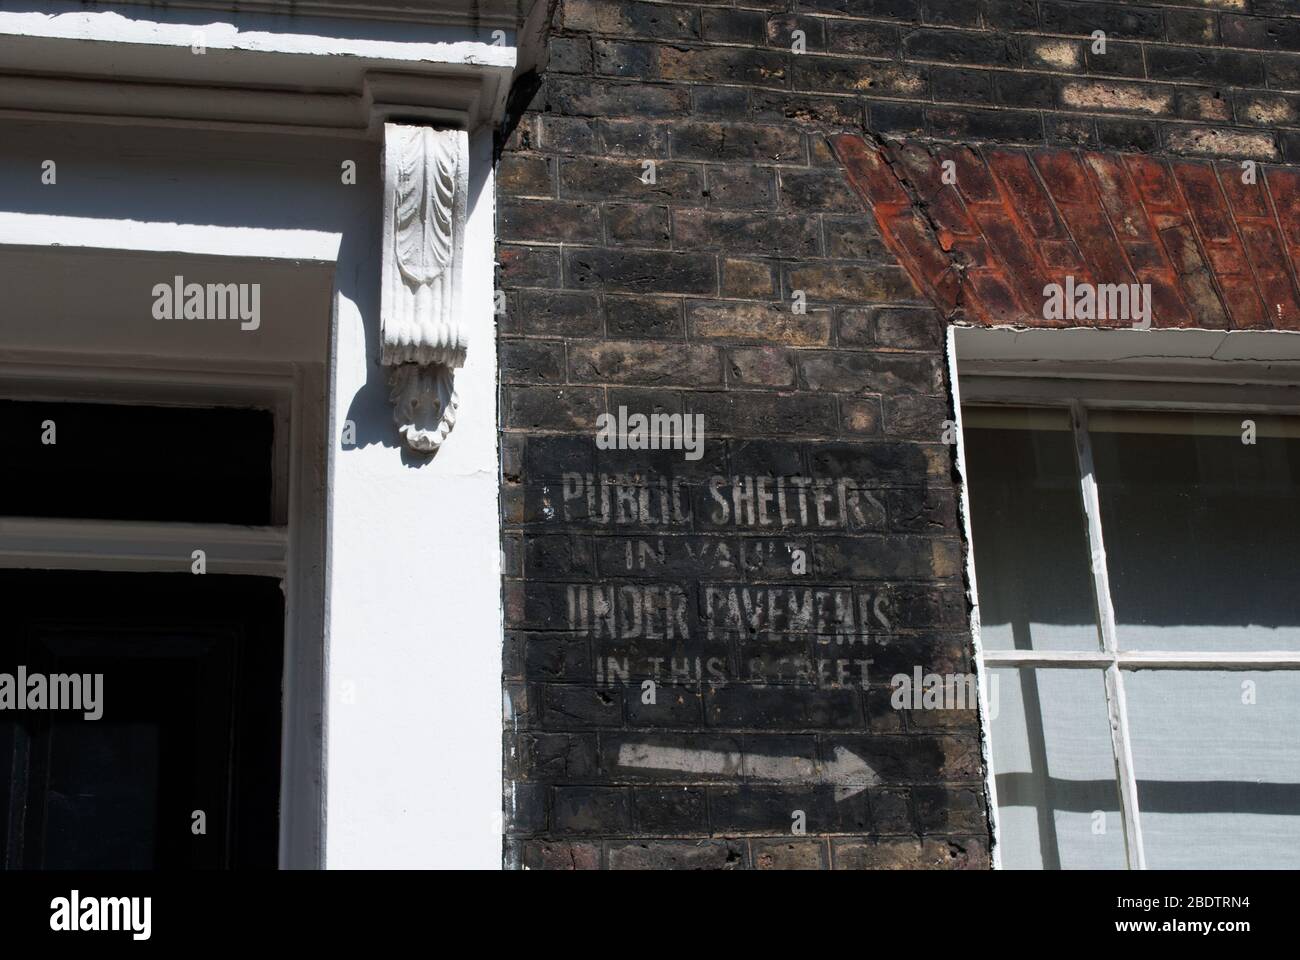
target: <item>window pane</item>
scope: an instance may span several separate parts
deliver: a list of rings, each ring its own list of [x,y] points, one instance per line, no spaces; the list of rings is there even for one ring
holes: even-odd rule
[[[982,642],[987,649],[1092,650],[1099,649],[1085,523],[1069,414],[1063,409],[963,408],[963,432],[972,514],[972,528],[979,595]]]
[[[161,407],[118,404],[0,400],[0,433],[4,467],[0,474],[0,516],[200,522],[264,525],[272,521],[273,417],[265,410],[226,408]]]
[[[1125,674],[1125,687],[1147,865],[1152,868],[1293,868],[1300,843],[1300,672],[1138,671]]]
[[[1015,869],[1125,869],[1126,861],[1117,783],[1105,699],[1104,679],[1101,670],[996,668],[990,671],[989,705],[1003,866]]]
[[[16,679],[21,666],[28,677],[91,677],[72,688],[83,709],[0,710],[0,792],[11,815],[5,825],[6,848],[1,866],[16,869],[193,869],[274,867],[278,859],[284,610],[280,586],[274,578],[212,575],[5,570],[0,571],[0,593],[8,602],[6,630],[0,633],[0,672]],[[205,811],[207,833],[193,834],[191,813]],[[99,707],[99,715],[87,719],[85,708]]]
[[[42,869],[150,869],[156,866],[155,826],[160,816],[157,807],[160,749],[158,727],[147,723],[102,724],[67,722],[59,718],[52,726],[45,745],[49,751],[43,829]]]
[[[1294,419],[1253,417],[1257,431],[1254,445],[1242,443],[1242,416],[1097,412],[1089,418],[1119,645],[1126,649],[1203,651],[1300,650],[1300,581],[1294,559],[1300,540],[1300,440]]]

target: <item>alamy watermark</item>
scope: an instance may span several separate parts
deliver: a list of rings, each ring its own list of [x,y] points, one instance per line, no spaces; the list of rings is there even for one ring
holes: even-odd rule
[[[26,667],[19,665],[15,674],[0,673],[0,710],[41,710],[81,712],[86,720],[99,720],[103,713],[103,674],[57,674],[29,673]]]
[[[892,676],[890,682],[892,690],[890,701],[894,710],[975,710],[978,706],[978,679],[974,673],[953,673],[947,674],[925,673],[920,666],[915,666],[911,675],[900,673]]]
[[[685,451],[685,460],[697,461],[703,456],[704,434],[704,414],[628,414],[626,406],[619,406],[617,414],[601,413],[596,420],[597,431],[596,446],[602,450],[622,449],[639,450],[677,449]]]
[[[148,940],[151,936],[151,897],[102,897],[82,896],[79,890],[73,889],[68,897],[57,897],[51,900],[50,930],[57,932],[130,932],[134,940]]]
[[[1095,284],[1088,282],[1076,282],[1074,276],[1066,276],[1064,284],[1050,283],[1043,288],[1044,303],[1043,318],[1049,320],[1121,320],[1130,322],[1134,329],[1146,330],[1151,326],[1152,296],[1150,284]]]
[[[176,275],[171,284],[161,283],[154,285],[151,292],[155,299],[152,312],[156,320],[217,320],[240,319],[240,330],[252,331],[260,328],[260,283],[186,283],[182,275]]]

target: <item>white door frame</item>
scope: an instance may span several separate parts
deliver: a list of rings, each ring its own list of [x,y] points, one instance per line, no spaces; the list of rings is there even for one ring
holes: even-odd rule
[[[517,32],[506,23],[424,24],[234,13],[102,2],[91,7],[48,0],[49,14],[0,11],[0,41],[7,49],[6,69],[25,75],[0,82],[0,124],[8,125],[0,154],[67,136],[79,162],[95,163],[99,151],[81,147],[150,131],[172,179],[239,176],[232,188],[259,191],[249,219],[232,224],[203,206],[203,196],[180,196],[132,167],[138,151],[96,183],[114,193],[106,210],[89,191],[82,204],[43,208],[38,178],[24,194],[0,181],[0,248],[72,248],[260,260],[331,267],[335,280],[328,330],[329,358],[320,413],[328,441],[325,563],[321,571],[325,688],[321,729],[289,733],[323,740],[324,835],[320,860],[328,867],[500,867],[502,838],[500,653],[502,638],[495,347],[493,138],[518,61]],[[402,450],[385,391],[377,384],[382,206],[379,157],[385,121],[456,126],[469,132],[468,208],[464,239],[462,318],[471,331],[467,362],[456,374],[460,406],[455,429],[432,461],[416,462]],[[245,533],[228,560],[263,564],[277,544]],[[357,184],[325,183],[320,165],[355,158]],[[363,435],[355,447],[341,442],[350,421]],[[41,156],[29,151],[12,162],[24,171]],[[202,28],[203,55],[192,51],[196,26]]]

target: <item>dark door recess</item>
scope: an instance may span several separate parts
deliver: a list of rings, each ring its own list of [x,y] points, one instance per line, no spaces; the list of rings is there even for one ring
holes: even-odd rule
[[[9,869],[184,869],[273,868],[277,867],[284,603],[277,581],[267,578],[211,575],[0,570],[5,628],[0,634],[0,671],[15,685],[22,667],[28,679],[37,675],[101,675],[102,717],[87,720],[84,711],[0,708],[0,861]]]

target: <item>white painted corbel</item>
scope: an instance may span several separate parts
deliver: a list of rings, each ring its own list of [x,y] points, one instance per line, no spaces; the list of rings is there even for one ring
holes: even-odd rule
[[[381,312],[382,364],[388,368],[394,419],[409,449],[426,454],[436,452],[456,422],[457,401],[453,372],[464,364],[468,342],[460,311],[460,282],[468,174],[468,140],[465,131],[399,123],[384,123],[384,174],[383,267]]]

